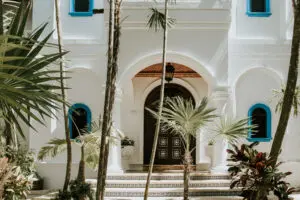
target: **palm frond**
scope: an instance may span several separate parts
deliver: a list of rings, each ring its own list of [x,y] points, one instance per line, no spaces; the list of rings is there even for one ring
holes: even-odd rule
[[[44,118],[53,116],[53,110],[59,109],[62,101],[60,93],[61,87],[57,84],[60,79],[60,74],[58,70],[50,70],[51,64],[56,62],[63,55],[68,52],[42,55],[41,52],[46,47],[53,48],[58,46],[47,44],[48,39],[51,37],[52,33],[49,33],[45,38],[41,39],[41,36],[44,31],[47,24],[43,24],[27,37],[24,36],[25,25],[33,3],[31,1],[22,1],[16,12],[6,35],[1,36],[0,45],[0,94],[0,104],[1,118],[14,124],[17,128],[20,135],[24,137],[23,131],[20,127],[20,119],[27,125],[34,129],[31,119],[44,125]]]
[[[164,29],[165,25],[165,14],[161,12],[158,9],[154,8],[150,8],[151,14],[149,14],[149,19],[147,23],[147,25],[149,28],[150,29],[154,29],[156,32],[161,29]],[[167,20],[167,25],[170,29],[171,28],[175,25],[176,20],[174,18],[168,17]]]
[[[171,133],[180,135],[183,140],[187,143],[191,136],[195,137],[198,130],[204,127],[207,123],[212,121],[216,116],[216,115],[212,113],[216,110],[212,108],[208,108],[208,102],[207,98],[202,99],[199,105],[194,105],[192,99],[186,100],[181,97],[177,96],[175,97],[166,99],[164,107],[163,106],[161,121],[162,119],[162,129],[165,129],[171,131]],[[158,114],[150,109],[146,109],[153,114],[157,119]]]
[[[284,93],[285,95],[285,90],[286,86],[282,84],[281,89],[275,90],[274,88],[273,93],[273,98],[277,101],[276,103],[275,112],[281,112],[283,103]],[[297,116],[299,112],[300,100],[300,86],[296,86],[295,92],[293,98],[292,104],[293,110],[293,115],[296,116]]]
[[[43,160],[47,157],[51,157],[52,158],[65,151],[66,151],[67,147],[67,144],[65,139],[53,138],[55,139],[51,139],[47,144],[47,146],[42,147],[39,152],[38,155],[38,160]]]
[[[219,120],[219,123],[216,124],[214,129],[213,132],[216,133],[215,137],[220,136],[227,140],[230,144],[235,144],[239,142],[239,140],[246,138],[248,133],[250,129],[254,129],[258,126],[254,125],[251,125],[247,122],[249,122],[249,118],[242,119],[238,120],[233,119],[225,115],[226,116],[222,116]]]

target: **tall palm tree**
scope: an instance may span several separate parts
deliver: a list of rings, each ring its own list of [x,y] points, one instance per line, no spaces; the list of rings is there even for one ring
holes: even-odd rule
[[[99,157],[98,169],[97,182],[96,196],[96,200],[100,200],[102,195],[104,192],[103,181],[104,183],[105,178],[103,175],[103,167],[105,163],[104,156],[105,156],[106,144],[106,138],[108,133],[109,135],[109,130],[111,113],[109,110],[109,103],[111,99],[110,94],[111,96],[111,89],[112,85],[111,81],[113,52],[114,38],[114,13],[115,7],[114,0],[109,0],[109,15],[108,36],[108,41],[107,62],[107,67],[106,86],[105,93],[104,106],[103,115],[102,132],[100,148]]]
[[[54,84],[60,80],[59,72],[48,67],[67,52],[58,53],[43,55],[40,54],[44,47],[53,48],[57,45],[47,44],[48,39],[51,37],[52,33],[49,33],[45,38],[40,41],[39,40],[47,25],[43,24],[27,37],[24,37],[24,32],[27,19],[32,5],[32,1],[22,1],[13,20],[10,25],[7,35],[0,36],[0,43],[1,47],[0,51],[0,82],[1,86],[0,91],[0,106],[1,118],[5,124],[5,134],[9,144],[13,134],[17,131],[24,138],[23,130],[20,124],[20,120],[30,127],[34,129],[32,125],[32,119],[44,125],[44,117],[50,117],[54,114],[53,111],[59,109],[58,103],[62,102],[61,96],[58,92],[62,87]]]
[[[120,44],[121,28],[121,17],[120,15],[122,0],[116,0],[113,2],[111,0],[110,4],[109,39],[108,65],[108,67],[105,96],[105,102],[103,116],[103,123],[102,132],[104,137],[101,144],[100,153],[99,168],[98,173],[97,186],[96,199],[104,199],[107,170],[109,151],[109,143],[105,143],[104,139],[110,137],[112,122],[112,113],[114,105],[115,99],[116,83],[116,79],[118,71],[118,65]]]
[[[165,81],[166,67],[166,53],[167,49],[168,31],[168,27],[174,25],[175,21],[174,19],[168,17],[168,0],[165,0],[164,9],[164,13],[162,13],[158,10],[154,8],[151,9],[152,13],[147,24],[149,28],[153,29],[157,31],[161,29],[163,30],[163,37],[162,70],[161,83],[160,96],[158,110],[158,115],[159,117],[157,119],[155,131],[153,145],[150,160],[150,162],[146,184],[144,195],[144,200],[148,200],[148,195],[150,183],[151,178],[152,174],[156,151],[157,147],[157,145],[160,129],[161,115],[163,106],[164,96]]]
[[[196,137],[197,132],[207,124],[207,123],[212,121],[217,116],[212,113],[216,110],[213,108],[208,108],[208,102],[207,98],[203,98],[199,105],[194,106],[192,100],[185,100],[181,97],[178,96],[173,98],[168,98],[165,100],[165,104],[162,110],[161,117],[159,114],[152,111],[148,109],[156,118],[161,118],[162,124],[162,129],[168,130],[171,134],[175,134],[179,135],[185,148],[184,159],[184,200],[188,200],[189,190],[189,184],[192,159],[191,153],[195,149],[191,149],[191,141],[192,137]]]
[[[282,144],[286,131],[290,114],[294,99],[297,81],[298,75],[299,54],[300,40],[300,0],[292,0],[292,2],[294,13],[294,23],[292,43],[291,50],[291,54],[289,66],[288,77],[285,91],[282,104],[282,110],[280,116],[279,121],[275,135],[272,145],[270,155],[273,159],[273,165],[275,165],[277,161],[279,154],[281,150]]]
[[[63,100],[62,105],[63,114],[64,122],[65,136],[67,144],[67,156],[66,171],[63,189],[63,191],[67,191],[70,180],[71,174],[72,154],[71,142],[69,130],[68,125],[68,120],[66,104],[66,100],[67,100],[66,96],[64,78],[65,77],[64,70],[64,57],[62,56],[61,55],[59,64],[60,66],[60,81],[62,100]],[[60,11],[59,7],[60,3],[59,0],[55,0],[55,4],[56,22],[56,27],[58,39],[58,49],[60,54],[63,52],[62,47],[63,46],[62,42],[62,37],[61,32],[62,34],[62,30],[60,19]]]

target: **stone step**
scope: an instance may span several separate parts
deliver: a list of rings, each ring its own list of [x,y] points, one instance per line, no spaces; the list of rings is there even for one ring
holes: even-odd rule
[[[237,196],[240,194],[241,190],[239,189],[235,189],[231,190],[227,187],[206,187],[204,188],[190,188],[189,192],[189,196],[191,197],[212,196]],[[108,197],[143,197],[144,193],[144,188],[107,188],[106,191],[105,196]],[[183,195],[183,189],[181,188],[150,188],[149,191],[149,197],[182,197]]]
[[[212,174],[210,173],[192,172],[190,175],[190,179],[193,180],[230,180],[230,178],[229,174],[225,173],[214,173]],[[148,175],[145,171],[144,173],[112,173],[108,174],[107,179],[108,180],[146,180]],[[151,179],[152,180],[183,180],[183,173],[153,173]]]
[[[146,180],[107,180],[106,183],[106,188],[145,188],[146,182]],[[231,181],[232,180],[191,180],[190,183],[190,188],[211,187],[227,187],[229,188]],[[150,188],[183,188],[183,180],[152,180],[150,186]],[[95,179],[86,179],[86,182],[91,184],[93,186],[91,187],[96,187],[97,180]]]
[[[191,200],[243,200],[243,198],[242,197],[234,196],[205,196],[201,197],[194,197],[188,198]],[[144,198],[142,197],[110,197],[106,197],[105,200],[144,200]],[[182,197],[149,197],[148,200],[182,200]]]

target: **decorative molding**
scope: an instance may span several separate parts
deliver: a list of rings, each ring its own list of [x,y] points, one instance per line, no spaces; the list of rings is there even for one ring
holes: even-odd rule
[[[173,28],[172,26],[172,30],[229,30],[230,26],[230,20],[226,21],[176,21],[176,24]],[[134,29],[143,30],[148,30],[147,23],[143,21],[125,21],[124,23],[123,21],[122,28],[124,30],[130,30]],[[108,22],[105,23],[105,27],[107,30],[108,26]]]

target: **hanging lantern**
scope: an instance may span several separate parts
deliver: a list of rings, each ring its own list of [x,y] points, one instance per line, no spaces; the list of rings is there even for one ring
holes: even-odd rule
[[[168,83],[173,80],[175,70],[174,66],[170,63],[167,63],[166,68],[166,72],[165,79]]]

